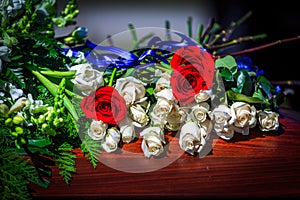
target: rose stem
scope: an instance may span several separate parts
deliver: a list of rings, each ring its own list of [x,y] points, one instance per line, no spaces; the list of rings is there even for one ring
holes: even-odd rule
[[[134,47],[138,47],[138,41],[135,29],[133,24],[131,23],[129,23],[128,26],[131,32],[132,37],[134,45]]]
[[[192,37],[192,18],[193,17],[189,16],[187,21],[188,29],[188,35],[191,39]]]
[[[108,35],[107,38],[108,42],[110,46],[114,46],[113,43],[111,35]]]
[[[279,44],[290,42],[297,40],[299,40],[300,38],[300,36],[296,36],[296,37],[289,38],[275,41],[275,42],[270,43],[256,47],[240,51],[228,54],[224,54],[224,55],[217,56],[217,58],[220,58],[228,55],[235,56],[243,54],[250,53],[256,51],[261,50],[265,48],[273,46]]]
[[[257,34],[259,35],[249,36],[242,37],[235,39],[234,39],[230,41],[222,43],[218,45],[209,45],[211,44],[206,45],[206,49],[207,48],[211,50],[214,50],[226,47],[240,43],[247,41],[261,39],[266,37],[266,34]]]
[[[171,40],[170,27],[170,23],[167,19],[165,22],[166,32],[167,40]]]
[[[201,36],[203,32],[204,25],[202,24],[200,24],[198,30],[198,43],[201,44]]]
[[[110,77],[109,84],[107,85],[112,86],[113,85],[113,81],[116,74],[117,68],[114,68]]]
[[[205,29],[201,37],[201,44],[203,44],[207,41],[204,42],[204,39],[208,37],[207,34],[213,26],[215,22],[215,18],[210,18],[208,24],[208,25]]]
[[[247,12],[242,18],[241,18],[236,22],[232,22],[229,27],[228,27],[220,32],[220,34],[216,34],[215,33],[214,38],[207,46],[211,46],[212,45],[220,38],[224,35],[223,40],[226,41],[229,36],[229,34],[231,34],[232,33],[234,28],[242,24],[247,19],[252,15],[252,11]]]
[[[208,25],[204,31],[201,37],[201,43],[202,45],[206,43],[207,42],[209,38],[209,34],[208,33],[211,29],[213,26],[215,22],[215,19],[214,18],[210,18],[209,24]]]

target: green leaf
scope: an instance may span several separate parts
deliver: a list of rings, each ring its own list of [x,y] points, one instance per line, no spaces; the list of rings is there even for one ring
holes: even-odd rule
[[[237,93],[231,90],[230,90],[226,91],[226,92],[228,99],[229,99],[233,101],[240,101],[252,104],[260,104],[264,103],[263,101],[257,98],[244,95],[244,94]]]
[[[51,144],[51,141],[47,138],[42,138],[38,139],[32,139],[28,140],[28,144],[31,145],[39,147],[45,147]]]
[[[233,76],[237,71],[237,65],[235,60],[234,57],[228,55],[222,58],[218,58],[215,63],[215,68],[219,70],[220,71],[220,75],[226,79],[224,80],[231,81],[233,80]]]
[[[268,81],[266,77],[262,76],[258,76],[257,79],[257,83],[260,88],[262,88],[262,89],[265,93],[267,95],[268,99],[271,99],[272,97],[272,91],[273,85]]]
[[[257,98],[263,101],[265,101],[265,98],[261,90],[259,88],[257,91],[253,93],[252,97]]]
[[[232,74],[235,74],[237,71],[237,65],[235,60],[233,56],[230,56],[228,55],[222,58],[218,58],[215,63],[215,66],[217,69],[221,67],[224,67],[230,70]]]
[[[146,89],[147,93],[149,93],[149,95],[153,95],[154,93],[154,89],[150,87]]]
[[[29,179],[31,182],[39,186],[44,188],[48,188],[50,184],[50,181],[46,179]]]
[[[134,68],[130,68],[126,70],[126,72],[122,77],[126,78],[125,77],[133,76],[136,70]]]
[[[234,77],[236,80],[237,88],[232,88],[233,91],[239,93],[244,94],[248,96],[250,96],[252,93],[252,87],[253,89],[252,81],[247,71],[243,70],[241,70],[237,72]]]
[[[219,70],[220,76],[222,77],[227,81],[232,81],[233,80],[233,76],[229,69],[224,67],[220,67]]]

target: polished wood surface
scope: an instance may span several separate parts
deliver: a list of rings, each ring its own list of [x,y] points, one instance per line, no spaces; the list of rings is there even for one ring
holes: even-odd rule
[[[212,152],[201,158],[182,153],[177,145],[170,145],[169,152],[165,155],[175,161],[163,168],[151,171],[151,161],[149,161],[149,171],[144,173],[136,173],[125,171],[133,168],[139,171],[135,161],[143,156],[140,147],[140,139],[133,144],[124,145],[125,152],[120,152],[108,154],[103,154],[103,156],[115,162],[124,164],[121,171],[100,162],[95,170],[79,149],[75,151],[77,158],[76,163],[77,173],[73,175],[70,185],[65,184],[58,173],[57,168],[53,167],[53,175],[50,179],[51,183],[48,189],[44,189],[32,184],[30,186],[33,198],[90,198],[97,199],[105,197],[138,197],[169,198],[176,197],[223,198],[275,197],[273,198],[300,197],[300,114],[291,110],[282,109],[280,121],[282,128],[276,134],[263,133],[254,128],[248,137],[239,135],[229,142],[218,139],[214,140]],[[129,151],[136,151],[140,154],[131,155]],[[178,137],[173,140],[178,142]]]

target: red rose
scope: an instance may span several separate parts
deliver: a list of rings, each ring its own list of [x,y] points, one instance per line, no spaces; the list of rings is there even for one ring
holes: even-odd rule
[[[208,88],[203,78],[199,72],[193,65],[189,64],[185,66],[179,66],[176,71],[174,71],[172,75],[170,80],[172,87],[172,92],[175,98],[182,104],[186,104],[190,103],[194,100],[194,96],[200,92],[200,90],[207,90]]]
[[[210,88],[212,85],[214,77],[214,57],[209,53],[197,46],[189,46],[185,47],[182,47],[175,52],[172,58],[170,63],[172,68],[175,72],[179,67],[188,65],[190,64],[194,66],[199,72],[205,81],[208,88]]]
[[[123,97],[119,94],[117,90],[110,86],[103,86],[105,87],[100,87],[97,91],[83,98],[80,104],[82,110],[87,118],[92,118],[96,120],[101,120],[106,123],[115,125],[116,124],[124,118],[127,112],[127,109],[125,101]]]

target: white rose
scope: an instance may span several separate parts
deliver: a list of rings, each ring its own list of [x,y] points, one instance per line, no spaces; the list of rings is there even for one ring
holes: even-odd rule
[[[267,131],[276,130],[274,131],[278,130],[279,124],[278,117],[279,119],[279,114],[275,112],[269,111],[262,111],[258,113],[258,116],[259,126],[262,131]]]
[[[167,88],[170,88],[170,79],[171,75],[168,73],[167,72],[163,73],[159,72],[161,73],[157,73],[157,70],[155,75],[158,76],[159,76],[161,77],[157,80],[155,89],[154,90],[155,93],[159,92]]]
[[[145,87],[144,87],[146,84],[139,80],[134,77],[130,76],[129,77],[117,79],[115,88],[119,93],[125,99],[126,105],[130,105],[143,99],[146,93]]]
[[[195,95],[195,101],[198,103],[204,102],[210,99],[212,95],[212,90],[200,90],[200,91],[199,93]]]
[[[149,121],[149,115],[148,117],[147,112],[141,105],[137,104],[136,104],[129,106],[129,114],[132,120],[133,120],[133,124],[138,127],[143,127],[147,125]]]
[[[235,127],[235,131],[243,134],[244,135],[248,135],[249,133],[249,128],[251,128],[255,126],[256,122],[256,110],[254,106],[250,106],[248,103],[240,102],[236,102],[231,105],[231,113],[232,117],[230,121]]]
[[[115,128],[111,128],[107,130],[108,134],[105,137],[102,143],[101,144],[103,148],[106,152],[112,152],[117,150],[119,141],[120,141],[120,132]]]
[[[210,108],[209,104],[205,102],[202,102],[198,104],[194,106],[193,105],[190,115],[191,115],[191,119],[194,121],[200,122],[200,123],[205,121],[207,117],[207,114]]]
[[[231,118],[231,111],[229,107],[225,105],[219,105],[210,113],[210,117],[213,121],[213,127],[217,135],[223,139],[228,140],[230,140],[234,135],[234,129],[233,125],[229,123]]]
[[[182,108],[175,104],[172,110],[168,115],[166,119],[166,123],[165,125],[167,129],[171,131],[175,131],[179,130],[182,124],[187,118],[187,112]]]
[[[210,119],[206,119],[206,120],[200,123],[201,135],[203,138],[208,139],[208,137],[211,132],[213,128],[213,125],[211,120]]]
[[[173,96],[172,89],[166,88],[168,89],[164,89],[159,92],[155,93],[155,97],[158,98],[163,98],[173,102],[175,102],[175,97]]]
[[[182,127],[180,132],[179,143],[181,149],[190,154],[193,155],[200,152],[202,146],[201,141],[202,137],[201,134],[201,130],[195,122],[186,122]]]
[[[94,140],[103,140],[106,134],[106,131],[108,127],[108,124],[107,124],[100,120],[100,121],[93,120],[90,125],[90,128],[88,130],[88,135]]]
[[[130,142],[136,137],[135,130],[132,120],[128,118],[125,118],[125,119],[120,122],[119,121],[120,132],[122,137],[122,141],[125,143],[129,143]]]
[[[76,70],[75,78],[71,81],[74,83],[75,87],[79,89],[83,95],[88,95],[95,91],[101,86],[103,86],[103,77],[101,73],[97,70],[93,69],[91,65],[88,63],[84,63],[86,64],[82,64],[76,65],[71,67],[71,70]]]
[[[150,115],[151,115],[151,119],[154,121],[159,121],[157,122],[162,123],[170,113],[172,110],[174,105],[173,102],[167,99],[163,98],[158,98],[156,103]]]
[[[164,136],[162,130],[158,127],[149,127],[145,129],[139,134],[143,137],[143,140],[141,146],[145,156],[149,158],[151,156],[156,156],[160,155],[163,151],[163,144],[165,143],[164,138]]]

